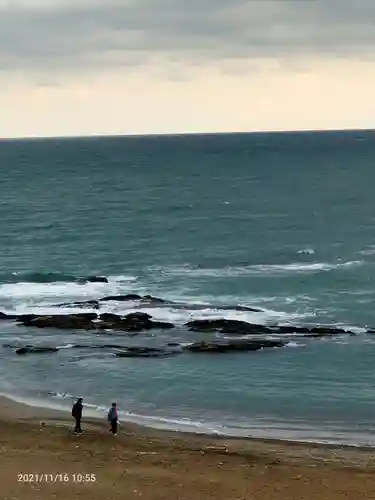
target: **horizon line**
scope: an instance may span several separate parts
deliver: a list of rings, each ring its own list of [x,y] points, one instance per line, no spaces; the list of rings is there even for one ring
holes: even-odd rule
[[[375,128],[329,128],[325,129],[308,129],[286,130],[264,130],[242,131],[230,131],[208,132],[181,132],[171,133],[167,132],[157,133],[131,133],[126,134],[116,133],[114,134],[110,133],[78,135],[34,136],[19,136],[0,137],[0,142],[7,141],[27,141],[50,140],[64,140],[87,139],[110,138],[146,138],[169,137],[202,136],[229,135],[250,135],[273,134],[294,134],[319,133],[368,132],[375,132]]]

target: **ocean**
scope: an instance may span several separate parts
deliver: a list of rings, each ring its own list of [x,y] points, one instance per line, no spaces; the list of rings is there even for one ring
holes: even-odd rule
[[[119,404],[121,419],[155,426],[199,432],[353,444],[375,444],[375,337],[365,331],[375,325],[375,226],[374,183],[375,131],[349,131],[128,137],[105,137],[0,141],[0,235],[0,311],[9,314],[62,314],[82,311],[56,304],[100,298],[112,294],[147,294],[184,304],[184,307],[140,307],[139,302],[104,302],[99,311],[123,314],[137,310],[147,312],[155,319],[175,323],[175,329],[143,332],[130,336],[120,332],[109,334],[19,326],[12,321],[0,320],[0,392],[13,398],[47,406],[70,408],[74,397],[84,397],[87,412],[102,413],[113,400]],[[219,334],[189,331],[184,325],[191,319],[233,318],[263,325],[325,325],[342,327],[358,334],[316,338],[291,335],[285,347],[252,352],[188,353],[163,358],[118,358],[111,349],[74,348],[75,344],[90,346],[112,343],[127,346],[159,346],[171,342],[186,344],[199,340],[215,339]],[[28,344],[61,347],[58,353],[17,355],[14,347]],[[106,275],[109,283],[76,283],[77,276]],[[257,308],[258,312],[229,309],[239,305]]]

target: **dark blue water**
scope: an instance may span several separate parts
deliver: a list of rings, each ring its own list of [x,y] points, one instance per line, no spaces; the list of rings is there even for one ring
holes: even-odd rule
[[[107,342],[129,345],[162,345],[169,341],[188,342],[213,336],[186,331],[182,324],[194,318],[223,317],[259,323],[328,324],[353,328],[359,335],[320,339],[292,338],[286,348],[257,352],[214,355],[185,354],[165,359],[116,359],[111,352],[66,348],[52,355],[18,357],[11,348],[0,348],[2,392],[48,404],[70,405],[70,397],[83,396],[91,408],[103,407],[116,399],[127,418],[157,424],[233,433],[371,444],[374,432],[375,340],[362,329],[375,324],[374,297],[375,267],[374,132],[327,132],[156,137],[61,139],[0,142],[0,236],[0,312],[71,312],[75,309],[57,309],[53,304],[130,292],[153,295],[190,304],[188,308],[158,307],[144,310],[157,319],[175,322],[175,330],[143,333],[131,338],[115,335],[108,338],[90,333],[27,328],[4,321],[0,323],[1,344],[12,343],[68,346],[77,342],[89,345]],[[91,274],[106,275],[110,283],[76,284],[73,277]],[[113,302],[104,305],[101,311],[130,312],[137,304]],[[263,312],[255,313],[224,310],[219,307],[238,304],[259,307]],[[200,310],[193,306],[199,303],[209,305]]]

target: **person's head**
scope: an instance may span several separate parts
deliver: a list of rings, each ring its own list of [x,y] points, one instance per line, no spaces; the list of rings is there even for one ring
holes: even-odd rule
[[[116,403],[112,403],[112,408],[116,408],[117,404],[116,406]]]
[[[78,403],[82,403],[83,402],[83,398],[78,398]]]

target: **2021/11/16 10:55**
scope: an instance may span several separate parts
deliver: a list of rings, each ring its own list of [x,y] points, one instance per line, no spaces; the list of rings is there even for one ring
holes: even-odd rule
[[[96,474],[92,473],[57,473],[53,474],[41,473],[18,473],[17,476],[17,481],[23,483],[76,483],[80,484],[89,483],[96,483]]]

